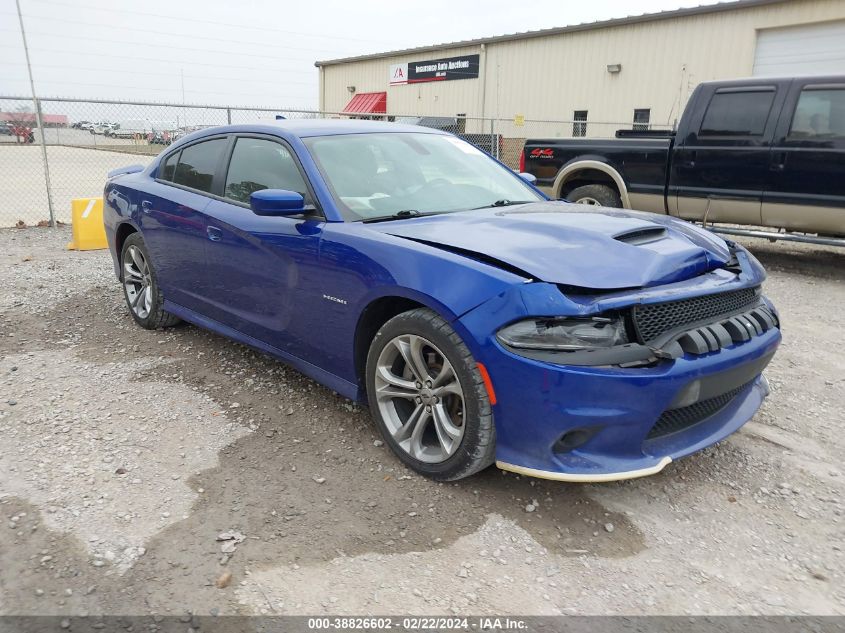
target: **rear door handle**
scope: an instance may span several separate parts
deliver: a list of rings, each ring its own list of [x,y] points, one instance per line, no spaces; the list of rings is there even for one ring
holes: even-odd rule
[[[222,230],[216,227],[209,226],[207,229],[207,234],[208,238],[212,241],[218,242],[222,240]]]
[[[774,152],[772,155],[772,159],[770,165],[770,170],[778,172],[782,172],[785,170],[787,159],[787,152]]]
[[[688,156],[689,156],[687,160],[683,161],[683,167],[691,169],[695,167],[696,163],[697,154],[695,151],[691,151]]]

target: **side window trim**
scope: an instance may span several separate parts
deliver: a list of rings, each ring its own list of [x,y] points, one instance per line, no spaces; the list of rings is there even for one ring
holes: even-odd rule
[[[228,140],[231,145],[231,135],[223,133],[207,136],[180,147],[176,150],[165,157],[159,164],[159,169],[166,160],[175,154],[179,152],[179,157],[176,164],[176,170],[181,162],[181,155],[184,150],[204,142],[220,139]],[[181,189],[199,195],[212,198],[221,198],[215,193],[201,190],[171,181],[160,179],[157,167],[155,180],[160,183],[169,186]],[[227,154],[228,147],[221,152],[212,181],[212,191],[218,191],[218,179],[221,165],[228,165],[224,160]]]
[[[314,211],[306,210],[304,215],[309,216],[318,215],[321,219],[325,217],[314,189],[302,165],[299,157],[290,144],[284,139],[273,135],[257,133],[238,133],[231,135],[230,145],[225,153],[226,157],[225,163],[222,169],[222,178],[220,199],[227,203],[249,209],[249,204],[232,199],[225,196],[225,184],[231,164],[231,159],[234,153],[235,146],[239,138],[251,138],[265,140],[279,144],[290,154],[299,173],[307,189],[308,197],[305,203],[314,206]]]

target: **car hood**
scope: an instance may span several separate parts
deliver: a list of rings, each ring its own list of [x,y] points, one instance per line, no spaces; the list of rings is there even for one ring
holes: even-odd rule
[[[509,207],[453,213],[369,224],[372,229],[468,256],[541,281],[590,289],[616,289],[654,286],[689,279],[725,265],[733,257],[725,242],[711,233],[686,222],[654,214],[549,201]]]

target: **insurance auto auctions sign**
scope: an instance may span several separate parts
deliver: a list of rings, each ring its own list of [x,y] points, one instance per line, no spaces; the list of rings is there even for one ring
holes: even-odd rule
[[[478,78],[480,54],[469,55],[432,60],[390,65],[390,85],[397,85],[438,81]]]

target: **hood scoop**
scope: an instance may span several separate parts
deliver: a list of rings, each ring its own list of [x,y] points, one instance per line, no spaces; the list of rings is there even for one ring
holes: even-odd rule
[[[667,230],[663,227],[650,227],[631,230],[613,235],[613,239],[624,243],[638,246],[664,239],[667,235]]]

